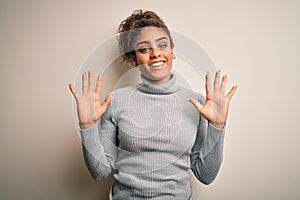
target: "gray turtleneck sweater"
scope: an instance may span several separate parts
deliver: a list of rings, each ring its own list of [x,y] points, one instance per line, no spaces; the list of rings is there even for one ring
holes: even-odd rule
[[[224,129],[218,129],[212,126],[194,107],[187,99],[192,98],[198,99],[201,103],[205,103],[205,97],[188,89],[175,85],[176,78],[173,74],[168,82],[161,84],[154,84],[142,76],[143,83],[113,91],[113,99],[101,119],[100,128],[96,125],[90,128],[80,130],[82,140],[84,157],[88,168],[94,178],[98,181],[105,178],[115,169],[115,181],[112,188],[112,200],[134,199],[169,200],[173,199],[184,200],[191,199],[192,191],[190,186],[188,169],[191,169],[198,180],[205,184],[211,183],[215,178],[221,166],[224,137]],[[190,156],[190,163],[187,161]]]

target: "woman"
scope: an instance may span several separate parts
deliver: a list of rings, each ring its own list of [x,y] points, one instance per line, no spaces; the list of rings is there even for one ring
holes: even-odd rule
[[[85,161],[93,177],[97,180],[103,180],[116,168],[115,179],[110,196],[112,200],[137,199],[174,199],[187,200],[192,198],[192,191],[190,186],[188,169],[191,169],[198,180],[205,184],[210,184],[215,178],[219,170],[222,160],[224,132],[230,100],[236,90],[237,86],[232,87],[229,93],[225,96],[226,81],[227,77],[220,78],[220,71],[216,72],[212,90],[208,73],[206,77],[206,97],[191,90],[176,85],[176,76],[171,72],[174,55],[173,50],[174,44],[167,26],[154,12],[137,10],[119,25],[119,46],[124,59],[139,67],[143,83],[137,85],[115,90],[101,105],[100,100],[100,95],[102,80],[101,74],[98,77],[95,91],[93,87],[93,73],[88,70],[88,82],[86,72],[82,76],[82,95],[78,94],[71,83],[69,87],[76,100]],[[98,129],[97,122],[101,117],[101,125]],[[190,165],[187,161],[190,156]]]

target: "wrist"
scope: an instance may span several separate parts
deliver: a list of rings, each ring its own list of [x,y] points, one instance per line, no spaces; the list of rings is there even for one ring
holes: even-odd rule
[[[79,122],[79,125],[80,129],[86,129],[90,128],[94,126],[95,122],[85,123],[83,123]]]
[[[219,129],[223,129],[225,127],[225,123],[209,122],[213,125],[213,126]]]

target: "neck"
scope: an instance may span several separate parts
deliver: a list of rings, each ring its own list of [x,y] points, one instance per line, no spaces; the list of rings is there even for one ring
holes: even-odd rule
[[[168,75],[165,79],[159,80],[151,79],[147,77],[142,74],[141,73],[141,77],[146,81],[142,81],[145,82],[153,84],[162,84],[169,81],[171,78],[171,74]]]
[[[147,78],[141,74],[141,78],[143,82],[144,83],[139,84],[137,89],[142,92],[144,93],[157,94],[171,94],[177,92],[180,88],[176,83],[176,77],[175,75],[171,73],[170,75],[170,79],[166,81],[162,82],[155,82],[152,80]]]

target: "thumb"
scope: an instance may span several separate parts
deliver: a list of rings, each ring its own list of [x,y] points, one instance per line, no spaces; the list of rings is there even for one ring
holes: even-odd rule
[[[102,102],[102,106],[104,106],[106,108],[109,104],[111,102],[112,96],[107,96],[103,103]]]
[[[200,112],[202,111],[203,105],[198,101],[194,99],[191,99],[190,97],[189,101],[194,105],[196,109]]]
[[[103,103],[101,104],[100,113],[100,117],[105,113],[108,106],[111,101],[112,97],[113,96],[107,96]]]

